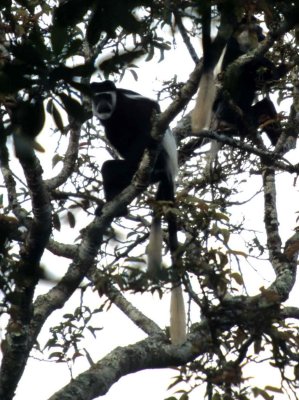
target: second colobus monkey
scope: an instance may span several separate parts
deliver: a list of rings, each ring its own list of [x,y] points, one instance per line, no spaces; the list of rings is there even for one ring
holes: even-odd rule
[[[223,89],[218,95],[213,106],[213,110],[219,123],[223,123],[236,129],[236,134],[241,137],[247,134],[246,128],[244,131],[244,117],[251,127],[257,129],[260,125],[266,123],[263,128],[271,142],[275,146],[281,133],[281,128],[280,123],[277,119],[277,113],[273,103],[268,96],[254,103],[257,92],[268,87],[283,76],[287,72],[287,68],[285,64],[281,64],[277,66],[265,56],[259,56],[239,66],[234,67],[229,74],[224,74],[223,85]],[[259,42],[263,41],[265,37],[255,17],[252,16],[242,19],[234,33],[228,42],[222,64],[222,71],[225,72],[229,65],[239,57],[256,48]],[[238,115],[231,105],[231,102],[241,110],[242,115]]]
[[[218,123],[228,127],[234,127],[238,136],[243,136],[244,116],[252,127],[256,128],[265,122],[263,128],[273,145],[276,144],[281,133],[281,128],[274,105],[270,99],[266,97],[252,105],[256,97],[256,92],[260,90],[266,85],[270,85],[273,81],[277,80],[288,71],[284,63],[277,67],[265,56],[255,58],[244,64],[235,67],[229,74],[225,74],[226,68],[239,57],[256,48],[259,42],[265,39],[262,30],[254,16],[246,16],[237,24],[229,37],[226,36],[226,42],[222,60],[221,71],[224,71],[223,88],[216,96],[214,77],[214,70],[220,58],[219,53],[221,49],[217,42],[218,34],[215,40],[211,43],[210,32],[210,7],[202,15],[203,61],[203,72],[195,108],[192,113],[192,132],[199,133],[203,128],[210,129],[212,112],[216,117]],[[239,107],[243,115],[238,115],[232,105]]]
[[[91,83],[93,114],[98,117],[105,130],[106,137],[122,158],[122,159],[106,161],[103,165],[102,172],[105,197],[107,201],[111,200],[129,185],[137,169],[145,149],[150,146],[153,141],[151,133],[153,115],[160,112],[160,108],[157,102],[130,90],[116,88],[114,83],[108,80],[100,83]],[[151,183],[158,182],[157,199],[174,202],[175,198],[175,180],[178,169],[176,143],[172,133],[169,128],[163,137],[160,150],[150,179]],[[171,335],[173,344],[182,344],[186,338],[186,330],[184,304],[180,285],[175,285],[172,291],[171,310]],[[150,276],[157,279],[161,265],[162,238],[161,217],[154,214],[152,223],[148,248],[148,269]],[[175,218],[170,217],[168,221],[169,239],[169,245],[172,252],[176,250],[178,244]],[[124,215],[126,210],[121,210],[119,216]]]

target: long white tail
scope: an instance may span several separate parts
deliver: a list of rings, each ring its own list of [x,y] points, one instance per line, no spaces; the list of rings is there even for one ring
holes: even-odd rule
[[[213,70],[204,73],[201,79],[198,93],[195,106],[192,112],[191,117],[191,124],[193,133],[198,133],[204,129],[209,129],[211,120],[213,104],[215,99],[216,89]]]
[[[174,136],[169,127],[166,131],[162,141],[162,147],[164,152],[165,162],[165,168],[163,180],[159,182],[158,190],[156,196],[157,200],[174,201],[175,180],[178,170],[178,161],[176,143]],[[148,265],[148,270],[149,276],[155,279],[159,279],[162,260],[162,245],[163,237],[161,225],[161,216],[154,213],[152,221],[149,239],[149,243],[147,247]]]
[[[165,134],[162,143],[163,149],[165,153],[165,167],[166,167],[164,180],[160,180],[157,196],[157,200],[175,202],[175,180],[178,170],[177,152],[175,139],[170,129],[168,129]],[[172,344],[182,344],[186,339],[186,322],[184,302],[181,286],[177,283],[172,289],[171,295],[170,318],[170,334]],[[148,274],[153,280],[158,280],[161,275],[162,251],[162,240],[163,238],[161,224],[161,215],[154,214],[152,222],[149,240],[149,244],[147,249],[148,259]],[[169,246],[172,254],[177,250],[178,244],[176,215],[174,214],[167,217]]]
[[[179,345],[186,341],[186,316],[185,311],[184,300],[181,286],[176,286],[172,288],[171,294],[170,317],[170,335],[172,344]]]

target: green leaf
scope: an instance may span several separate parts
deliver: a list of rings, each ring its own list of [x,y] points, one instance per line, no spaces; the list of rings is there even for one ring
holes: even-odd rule
[[[189,398],[188,394],[186,392],[182,394],[179,400],[188,400]]]
[[[50,99],[47,105],[47,110],[52,116],[55,124],[62,134],[64,134],[65,131],[62,118],[60,113],[54,103],[52,99]]]
[[[104,328],[96,328],[91,326],[87,326],[87,329],[90,331],[94,338],[96,338],[96,332],[99,331],[100,331]]]
[[[149,47],[146,59],[145,60],[146,62],[151,61],[154,56],[154,47],[152,43],[151,44],[150,42]]]
[[[52,168],[54,168],[56,164],[57,164],[61,161],[63,161],[63,157],[59,154],[56,153],[52,159]]]
[[[53,225],[54,229],[57,229],[55,230],[60,231],[61,227],[61,225],[59,217],[57,213],[54,213],[53,216]]]
[[[231,274],[231,278],[235,280],[237,284],[242,285],[244,285],[243,277],[241,276],[242,275],[236,272],[232,273]]]
[[[54,352],[50,354],[49,357],[50,358],[56,358],[60,360],[63,359],[64,355],[64,353],[62,352]]]
[[[245,258],[249,257],[248,256],[248,254],[246,254],[246,253],[242,251],[235,250],[229,249],[231,250],[227,250],[227,254],[232,254],[237,256],[241,256]]]
[[[66,319],[72,319],[70,320],[74,319],[74,315],[70,313],[67,313],[63,315],[63,318]]]
[[[215,212],[213,216],[214,216],[214,219],[219,220],[224,220],[228,222],[229,222],[229,218],[226,214],[217,212]]]
[[[67,215],[68,221],[71,228],[74,228],[76,223],[75,217],[73,213],[69,211],[68,210]]]
[[[277,393],[283,393],[283,390],[280,388],[274,387],[270,385],[269,385],[265,387],[265,390],[267,390]]]
[[[260,396],[261,396],[266,400],[273,400],[273,396],[271,396],[264,390],[260,388],[256,387],[255,386],[252,390],[253,393],[255,397]]]
[[[57,343],[55,342],[57,342],[55,338],[52,338],[48,340],[44,347],[45,350],[47,348],[58,347]]]
[[[135,81],[138,81],[138,75],[136,71],[132,69],[129,70],[129,71],[132,75]]]

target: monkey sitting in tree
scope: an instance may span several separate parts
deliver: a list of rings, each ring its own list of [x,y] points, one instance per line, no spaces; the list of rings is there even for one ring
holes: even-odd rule
[[[210,30],[204,26],[210,23],[208,18],[203,18],[203,70],[197,102],[192,117],[192,131],[198,133],[203,129],[210,129],[212,114],[216,122],[216,129],[234,135],[242,137],[248,135],[248,127],[251,132],[256,131],[261,126],[268,136],[272,145],[276,145],[281,133],[281,127],[275,107],[268,95],[253,105],[257,92],[269,88],[273,82],[278,80],[288,71],[284,63],[277,67],[265,56],[256,57],[244,63],[234,63],[239,57],[255,49],[260,42],[265,39],[261,28],[258,24],[256,18],[252,16],[243,18],[231,35],[226,44],[221,67],[222,83],[222,89],[216,94],[213,72],[218,61],[213,55],[215,44],[205,37]]]
[[[160,112],[159,104],[155,101],[130,90],[117,88],[112,81],[92,82],[90,86],[92,97],[93,114],[99,119],[105,130],[106,137],[119,154],[121,158],[105,161],[102,167],[103,185],[106,200],[111,201],[130,184],[137,170],[145,149],[150,147],[154,140],[151,135],[154,114]],[[157,201],[167,201],[174,204],[175,198],[175,180],[178,169],[176,142],[171,130],[167,129],[162,140],[150,178],[150,183],[159,183],[156,196]],[[174,279],[171,295],[170,336],[173,344],[182,344],[186,339],[186,327],[184,303],[179,277]],[[161,217],[159,213],[154,212],[148,246],[148,273],[151,279],[158,280],[161,272],[162,253],[162,238]],[[178,246],[176,216],[166,216],[168,224],[168,241],[171,254],[175,252]],[[124,216],[125,210],[120,210],[118,216]]]

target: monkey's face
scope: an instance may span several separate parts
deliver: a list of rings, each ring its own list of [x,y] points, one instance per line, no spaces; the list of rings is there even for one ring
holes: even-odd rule
[[[99,118],[101,120],[106,120],[110,118],[111,118],[116,106],[116,96],[117,98],[116,92],[105,92],[101,93],[97,93],[93,96],[92,101],[93,114]]]
[[[106,81],[98,83],[91,83],[90,87],[92,92],[92,102],[93,114],[98,117],[101,121],[108,120],[112,115],[115,109],[116,105],[117,97],[116,88],[114,83],[110,81]]]

